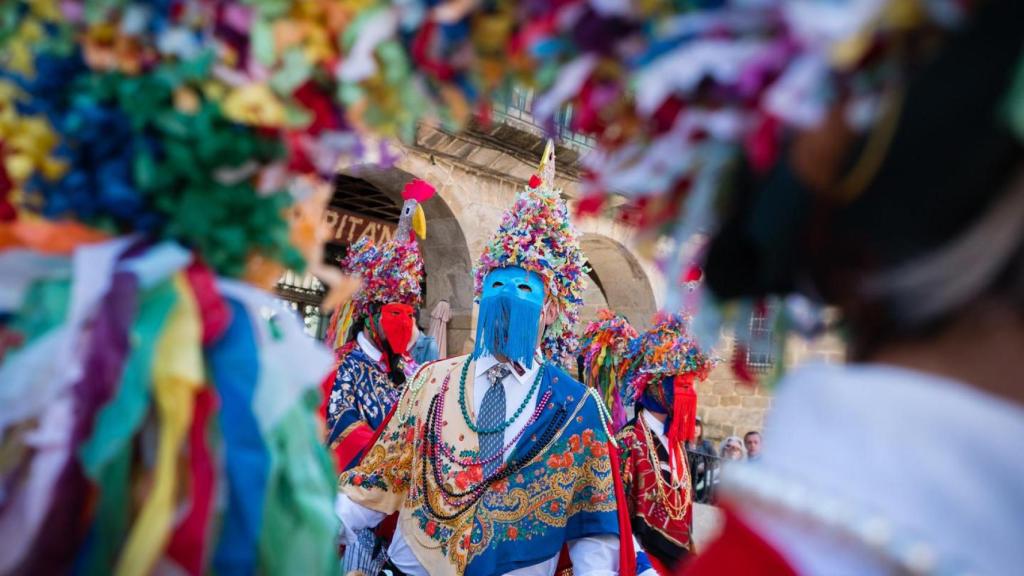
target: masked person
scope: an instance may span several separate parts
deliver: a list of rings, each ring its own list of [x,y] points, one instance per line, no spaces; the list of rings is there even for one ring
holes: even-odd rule
[[[425,221],[420,203],[431,197],[435,191],[429,184],[416,179],[407,185],[402,193],[405,200],[394,240],[376,247],[366,236],[352,247],[341,267],[349,272],[358,274],[362,282],[361,288],[350,302],[336,313],[328,341],[335,341],[334,332],[348,335],[347,342],[336,351],[338,365],[330,391],[325,394],[326,442],[333,451],[339,470],[347,470],[359,462],[404,389],[407,379],[417,367],[409,352],[415,339],[415,315],[422,301],[421,285],[423,262],[414,234],[425,238]],[[384,563],[391,532],[386,528],[378,531],[360,530],[346,547],[343,563],[348,574],[376,573]],[[345,319],[354,318],[350,325]]]
[[[337,508],[347,540],[353,530],[373,526],[387,514],[399,511],[398,529],[389,551],[390,561],[384,572],[393,574],[438,575],[553,574],[564,545],[577,574],[632,573],[632,558],[620,566],[619,516],[616,493],[616,472],[600,402],[545,355],[572,359],[571,329],[584,284],[584,260],[564,204],[550,185],[555,171],[549,144],[541,188],[523,190],[479,261],[476,274],[479,305],[476,345],[472,355],[455,357],[428,365],[414,378],[380,437],[361,463],[341,477]]]
[[[405,201],[394,240],[376,247],[366,236],[351,247],[341,267],[362,277],[362,286],[346,308],[337,315],[343,317],[350,313],[354,319],[349,327],[344,324],[335,328],[340,334],[348,333],[347,341],[336,353],[339,361],[332,387],[325,397],[325,414],[327,425],[327,442],[335,454],[339,468],[345,471],[358,463],[372,438],[399,397],[409,376],[415,371],[416,366],[409,353],[414,340],[416,312],[422,301],[421,282],[423,275],[423,260],[413,234],[425,237],[426,229],[421,203],[434,195],[434,189],[426,182],[416,180],[409,183],[402,192]]]
[[[653,327],[631,342],[625,377],[627,387],[636,392],[636,416],[617,434],[621,449],[622,474],[633,534],[655,571],[661,574],[670,574],[683,563],[692,552],[692,490],[685,445],[695,434],[697,399],[695,385],[707,377],[712,364],[687,334],[684,319],[678,315],[663,314],[659,317]]]

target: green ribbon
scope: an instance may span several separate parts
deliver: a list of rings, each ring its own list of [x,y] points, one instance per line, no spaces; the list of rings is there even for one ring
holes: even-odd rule
[[[318,391],[311,390],[288,411],[267,435],[267,446],[271,454],[271,473],[267,488],[260,542],[260,564],[264,575],[311,574],[335,575],[340,571],[336,545],[339,524],[333,509],[336,476],[332,461],[318,438],[317,426],[309,416],[319,406]]]

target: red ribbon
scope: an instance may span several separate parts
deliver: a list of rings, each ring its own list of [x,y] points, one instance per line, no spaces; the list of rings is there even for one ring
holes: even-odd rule
[[[695,434],[695,425],[697,413],[697,396],[694,384],[694,375],[690,373],[675,375],[673,383],[673,392],[672,423],[667,435],[669,444],[668,449],[673,470],[677,472],[683,470],[682,463],[677,461],[678,448],[685,441],[693,441]]]
[[[195,259],[186,270],[186,276],[198,305],[202,326],[202,343],[204,347],[209,346],[223,335],[231,321],[231,311],[216,287],[216,277],[213,271],[199,260]]]
[[[620,556],[619,567],[619,574],[623,576],[636,576],[636,554],[633,544],[633,538],[626,496],[621,476],[621,466],[618,448],[613,441],[609,439],[608,448],[613,478],[615,486],[615,491],[620,532],[619,537],[620,541],[619,552]]]
[[[209,418],[216,408],[218,401],[215,391],[209,387],[205,387],[196,396],[192,424],[189,435],[189,448],[191,456],[190,481],[192,496],[191,506],[188,513],[176,529],[169,544],[167,554],[190,575],[199,576],[203,573],[203,565],[215,490],[215,473],[211,452],[206,441],[206,429]]]
[[[436,22],[428,20],[423,25],[415,37],[412,44],[412,54],[414,61],[418,64],[421,69],[434,75],[437,80],[444,81],[449,81],[454,77],[455,73],[454,69],[442,60],[434,60],[428,56],[429,48],[437,26]]]

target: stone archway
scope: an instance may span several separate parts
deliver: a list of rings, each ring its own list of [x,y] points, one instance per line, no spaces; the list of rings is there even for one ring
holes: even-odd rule
[[[452,319],[448,327],[448,355],[459,354],[470,340],[474,290],[470,271],[472,267],[468,244],[461,226],[445,200],[438,194],[423,204],[427,225],[427,237],[420,242],[426,273],[426,298],[423,309],[423,324],[429,324],[429,312],[443,299],[447,299],[451,308]],[[397,168],[380,165],[364,164],[341,169],[342,174],[365,180],[400,206],[402,202],[401,193],[405,185],[418,176]]]
[[[627,316],[633,326],[639,330],[649,328],[651,319],[657,308],[655,293],[647,274],[639,261],[625,246],[610,237],[591,233],[584,233],[580,239],[581,247],[592,269],[584,299],[584,309],[581,319],[583,325],[592,318],[589,314],[596,314],[596,308],[606,306],[619,314]]]

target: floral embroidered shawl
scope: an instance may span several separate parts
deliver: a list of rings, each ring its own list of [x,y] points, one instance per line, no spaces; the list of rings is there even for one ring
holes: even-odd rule
[[[480,465],[463,466],[441,455],[437,469],[429,453],[428,422],[447,379],[440,439],[459,460],[476,456],[479,437],[467,427],[458,405],[460,372],[469,359],[466,355],[429,364],[421,370],[406,391],[380,437],[358,466],[341,476],[340,487],[355,502],[384,513],[399,511],[399,529],[422,565],[430,574],[480,576],[503,573],[542,562],[558,554],[564,543],[581,537],[620,533],[614,481],[607,436],[595,400],[582,385],[554,366],[548,365],[537,392],[539,399],[548,391],[552,397],[537,420],[527,428],[506,462],[518,468],[511,475],[490,485],[479,500],[470,503],[462,514],[455,514],[460,509],[446,501],[436,483],[435,473],[451,492],[469,492],[483,479]],[[472,386],[468,386],[466,403],[472,407]]]

